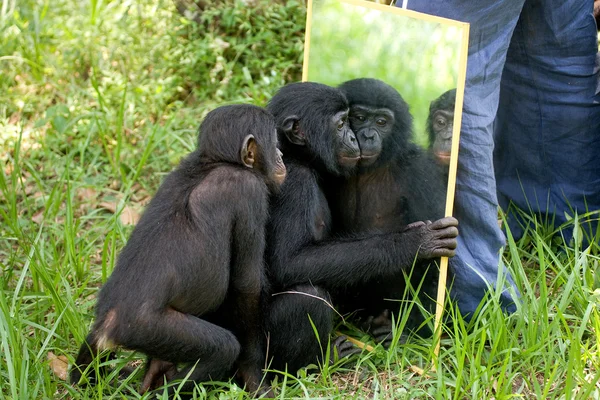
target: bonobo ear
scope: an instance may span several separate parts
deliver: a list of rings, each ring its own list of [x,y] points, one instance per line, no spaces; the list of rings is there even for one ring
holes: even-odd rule
[[[293,144],[297,145],[302,146],[306,145],[306,138],[303,132],[300,131],[299,124],[299,119],[296,115],[285,118],[282,128],[288,140]]]
[[[241,161],[246,167],[253,168],[256,161],[257,151],[258,146],[255,139],[253,135],[250,134],[245,137],[243,143],[241,151]]]

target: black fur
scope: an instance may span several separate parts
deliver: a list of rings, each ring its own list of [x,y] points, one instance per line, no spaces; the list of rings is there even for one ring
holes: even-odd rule
[[[419,241],[420,246],[411,277],[411,283],[415,289],[424,278],[422,302],[432,312],[437,284],[437,269],[431,262],[439,256],[452,256],[456,247],[457,221],[453,218],[444,218],[445,184],[442,173],[428,152],[412,143],[412,118],[406,103],[395,89],[379,80],[366,78],[345,82],[340,87],[349,100],[350,108],[350,123],[357,137],[363,156],[370,156],[362,159],[354,175],[337,181],[328,197],[334,210],[334,231],[339,234],[357,234],[402,232],[420,220],[417,225],[425,228],[430,234],[417,239],[406,239]],[[396,312],[401,303],[383,300],[404,298],[405,282],[403,273],[399,273],[394,278],[365,280],[345,305],[345,310],[362,309],[372,316],[379,316],[386,308]],[[412,329],[421,325],[420,313],[416,311]]]
[[[325,195],[329,178],[353,175],[357,160],[351,164],[342,156],[353,157],[358,153],[354,133],[344,125],[341,131],[334,115],[344,119],[349,106],[345,97],[338,89],[315,83],[296,83],[282,88],[272,99],[268,107],[275,117],[288,171],[288,177],[281,188],[281,192],[273,200],[267,234],[269,239],[267,249],[268,273],[274,292],[265,317],[270,340],[269,353],[272,357],[272,367],[280,370],[286,368],[293,373],[299,368],[319,360],[323,350],[313,331],[310,321],[314,324],[322,344],[326,343],[332,331],[333,312],[327,303],[342,301],[365,282],[393,276],[411,265],[416,254],[429,232],[419,226],[405,232],[382,235],[333,237],[332,232],[332,214]]]
[[[283,166],[276,147],[275,125],[272,116],[265,110],[251,105],[233,105],[219,108],[209,113],[200,128],[199,149],[193,152],[167,177],[150,203],[120,255],[114,271],[100,292],[96,310],[96,322],[81,348],[71,373],[71,382],[77,383],[97,352],[119,346],[145,353],[157,363],[149,371],[165,372],[160,360],[187,364],[185,368],[175,374],[174,379],[183,378],[198,361],[190,377],[194,382],[227,379],[236,367],[248,391],[258,390],[264,358],[259,301],[264,281],[263,263],[268,205],[269,187],[276,186],[273,176]],[[242,162],[242,150],[249,134],[253,135],[257,145],[254,167],[250,168]],[[162,375],[143,382],[147,389],[162,383]]]

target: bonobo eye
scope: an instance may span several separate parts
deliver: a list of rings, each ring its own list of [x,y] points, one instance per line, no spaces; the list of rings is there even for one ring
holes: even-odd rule
[[[443,118],[437,118],[436,120],[436,124],[442,126],[442,127],[446,125],[446,120]]]
[[[387,122],[384,118],[379,118],[376,120],[376,124],[379,126],[385,126]]]
[[[340,120],[338,123],[337,128],[338,131],[342,130],[345,124],[345,121],[344,120]]]
[[[363,122],[367,119],[362,115],[356,115],[355,117],[358,121]]]

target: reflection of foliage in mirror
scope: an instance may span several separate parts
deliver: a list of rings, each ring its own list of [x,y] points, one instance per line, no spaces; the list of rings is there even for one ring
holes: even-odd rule
[[[337,85],[344,81],[360,77],[371,77],[383,80],[397,89],[411,107],[418,144],[427,145],[425,127],[430,102],[448,89],[456,87],[459,64],[459,53],[461,42],[461,29],[455,26],[447,26],[436,23],[338,2],[337,0],[313,0],[313,10],[311,28],[308,79],[331,85]]]

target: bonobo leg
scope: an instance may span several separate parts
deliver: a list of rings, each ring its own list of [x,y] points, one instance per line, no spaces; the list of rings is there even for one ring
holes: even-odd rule
[[[295,374],[297,370],[310,364],[322,361],[322,356],[326,351],[322,346],[327,344],[333,328],[333,316],[334,312],[331,307],[331,300],[329,294],[323,289],[308,285],[298,285],[273,296],[270,302],[268,310],[265,314],[269,342],[268,347],[268,359],[271,363],[269,368],[283,371],[287,368],[288,372]],[[345,339],[334,341],[335,350],[340,358],[355,353],[358,349],[348,346]]]
[[[193,390],[196,382],[228,379],[234,364],[240,353],[240,344],[232,332],[199,318],[172,310],[168,310],[160,317],[156,316],[157,321],[141,328],[138,324],[135,336],[123,342],[123,346],[144,352],[154,358],[162,360],[168,360],[174,363],[189,363],[180,371],[172,374],[172,381],[182,379],[189,375],[186,384],[182,385],[181,392],[187,392]],[[167,371],[171,372],[167,364],[165,364]],[[173,386],[170,391],[174,390]]]
[[[88,335],[82,344],[74,364],[70,372],[70,377],[69,379],[72,384],[79,384],[84,385],[88,383],[92,385],[96,385],[98,378],[95,369],[91,368],[86,372],[87,368],[93,361],[100,351],[98,349],[96,336],[92,330]],[[106,375],[107,366],[101,366],[99,372],[100,376]],[[106,361],[115,358],[113,351],[106,353]],[[81,378],[85,371],[86,374],[87,382],[80,382]]]
[[[95,329],[88,337],[82,348],[71,376],[78,369],[83,370],[82,366],[86,360],[102,349],[102,343],[109,343],[145,353],[150,357],[160,360],[168,360],[174,363],[187,363],[188,367],[173,375],[173,380],[185,377],[193,369],[182,391],[188,391],[194,387],[194,382],[226,379],[231,372],[234,364],[240,352],[240,344],[232,332],[216,325],[193,316],[179,312],[169,308],[161,311],[143,311],[123,308],[118,310],[113,309],[109,312],[111,324],[97,323]]]

